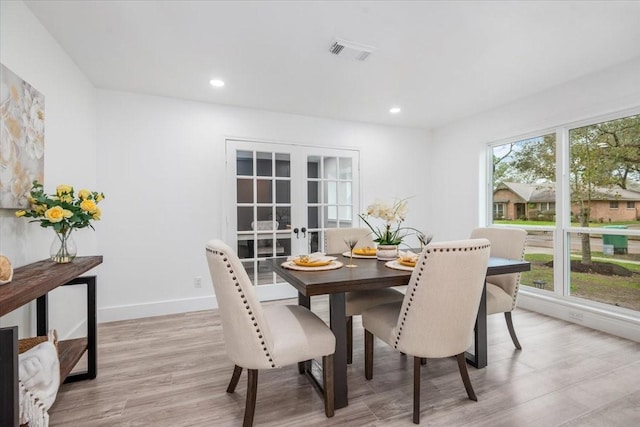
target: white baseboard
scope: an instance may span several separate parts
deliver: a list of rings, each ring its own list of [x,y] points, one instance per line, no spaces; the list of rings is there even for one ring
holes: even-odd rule
[[[158,316],[213,309],[218,307],[216,296],[201,297],[163,301],[139,304],[135,304],[119,306],[105,307],[98,309],[98,323],[111,322],[116,321]]]
[[[581,304],[572,300],[566,300],[558,298],[554,296],[548,296],[532,292],[528,292],[520,288],[518,299],[518,306],[526,309],[611,334],[638,342],[640,342],[640,318],[612,313],[607,311]]]

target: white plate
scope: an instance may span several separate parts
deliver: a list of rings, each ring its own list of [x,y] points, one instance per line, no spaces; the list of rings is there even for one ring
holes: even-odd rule
[[[281,264],[282,267],[293,270],[300,271],[321,271],[332,270],[341,268],[344,264],[342,262],[333,260],[330,264],[322,266],[313,267],[301,266],[296,264],[292,261],[286,261]]]
[[[375,259],[377,258],[375,254],[371,255],[359,255],[354,253],[353,256],[353,258],[365,259]],[[348,258],[350,257],[350,253],[351,252],[347,251],[341,254],[343,255],[343,256]]]
[[[394,261],[389,261],[385,263],[385,266],[393,269],[400,270],[409,271],[413,271],[415,267],[411,267],[400,264],[397,260],[392,260]]]

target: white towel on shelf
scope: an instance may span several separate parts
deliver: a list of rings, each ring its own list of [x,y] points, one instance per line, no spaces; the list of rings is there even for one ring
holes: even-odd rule
[[[19,355],[19,366],[20,424],[29,424],[29,427],[48,427],[49,423],[48,409],[53,405],[60,385],[60,366],[57,349],[55,343],[55,332],[53,331],[49,333],[49,340],[39,344]]]

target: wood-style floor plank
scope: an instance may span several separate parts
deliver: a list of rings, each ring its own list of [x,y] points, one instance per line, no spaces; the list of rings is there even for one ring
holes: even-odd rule
[[[479,402],[468,401],[454,358],[429,360],[422,368],[421,424],[438,426],[574,426],[639,425],[640,418],[640,344],[518,308],[512,316],[523,350],[515,351],[502,315],[489,316],[489,367],[479,370],[469,366],[469,374]],[[225,393],[234,367],[225,354],[221,323],[217,310],[100,324],[98,340],[98,379],[63,385],[50,414],[50,426],[155,426],[236,426],[242,424],[247,378],[244,370],[234,394]],[[304,376],[297,373],[297,366],[260,372],[254,425],[283,427],[306,426],[412,426],[412,358],[399,355],[380,341],[375,341],[373,381],[365,381],[364,373],[363,333],[360,318],[354,319],[354,363],[348,368],[349,406],[336,411],[334,419],[325,418],[322,399]],[[328,322],[328,298],[312,298],[312,309]],[[296,304],[293,299],[266,304]]]

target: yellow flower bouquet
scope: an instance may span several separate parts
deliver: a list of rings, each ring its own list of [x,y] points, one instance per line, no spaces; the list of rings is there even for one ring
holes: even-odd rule
[[[52,260],[62,263],[72,261],[77,252],[75,246],[71,247],[70,235],[72,230],[88,227],[93,228],[91,221],[101,220],[101,209],[96,205],[104,199],[104,194],[83,189],[78,191],[76,195],[72,186],[63,184],[57,187],[55,196],[44,193],[43,185],[34,180],[28,199],[30,204],[30,210],[19,210],[14,214],[18,217],[34,218],[31,222],[40,222],[41,227],[50,227],[54,229],[57,239],[52,246],[51,253]]]

